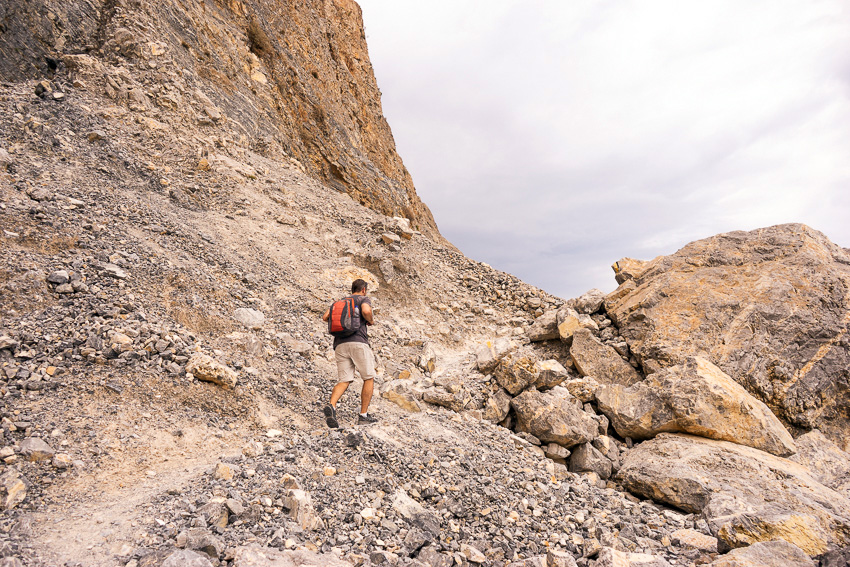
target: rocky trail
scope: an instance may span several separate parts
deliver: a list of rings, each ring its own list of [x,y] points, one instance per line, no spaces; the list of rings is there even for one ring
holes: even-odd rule
[[[51,565],[145,567],[385,566],[389,567],[840,566],[850,565],[850,459],[846,451],[850,380],[850,253],[809,227],[794,224],[719,235],[647,262],[624,258],[613,265],[618,289],[562,299],[464,256],[441,236],[397,154],[381,110],[356,3],[349,0],[295,3],[68,3],[46,10],[35,0],[4,9],[0,51],[0,206],[0,567]],[[367,279],[377,322],[369,331],[378,364],[372,426],[356,426],[359,382],[340,402],[341,429],[327,429],[321,410],[335,381],[333,350],[320,315],[357,278]]]

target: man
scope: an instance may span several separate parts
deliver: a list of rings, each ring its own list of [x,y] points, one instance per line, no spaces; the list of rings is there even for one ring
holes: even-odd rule
[[[351,295],[360,311],[361,325],[355,333],[346,337],[335,337],[333,345],[339,381],[332,390],[330,402],[323,410],[329,428],[339,428],[336,412],[337,403],[354,378],[355,368],[363,380],[361,396],[361,411],[358,418],[358,425],[375,423],[377,419],[367,413],[373,392],[375,372],[375,360],[369,344],[367,326],[373,324],[373,314],[370,299],[367,295],[367,282],[358,278],[351,285]],[[328,321],[330,314],[330,308],[323,314],[323,321]]]

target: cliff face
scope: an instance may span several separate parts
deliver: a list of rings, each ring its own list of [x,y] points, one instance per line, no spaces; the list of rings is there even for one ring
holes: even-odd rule
[[[188,138],[211,133],[211,138],[227,138],[267,157],[294,158],[313,176],[378,212],[410,218],[416,227],[431,235],[439,234],[430,211],[417,196],[412,180],[396,150],[390,128],[382,114],[380,95],[368,55],[360,8],[354,0],[312,0],[288,2],[172,0],[154,3],[119,0],[70,1],[26,0],[0,6],[0,73],[6,81],[40,80],[72,70],[85,79],[75,86],[98,91],[183,130]]]

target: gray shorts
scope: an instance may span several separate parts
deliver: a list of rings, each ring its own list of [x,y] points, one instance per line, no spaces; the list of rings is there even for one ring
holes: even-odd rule
[[[338,373],[339,382],[351,382],[355,380],[355,368],[363,380],[366,380],[375,378],[375,361],[374,356],[369,345],[357,342],[349,342],[338,345],[335,351],[335,357]]]

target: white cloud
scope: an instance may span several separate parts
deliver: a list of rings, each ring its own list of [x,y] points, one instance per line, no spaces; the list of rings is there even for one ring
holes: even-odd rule
[[[361,0],[372,60],[383,95],[384,108],[402,156],[444,234],[468,254],[562,295],[575,295],[592,286],[611,288],[610,262],[627,255],[647,257],[671,253],[689,241],[725,231],[795,221],[806,222],[847,247],[850,243],[848,183],[850,172],[850,11],[842,0],[715,1],[711,3],[675,0],[568,1],[415,2],[411,0]]]

